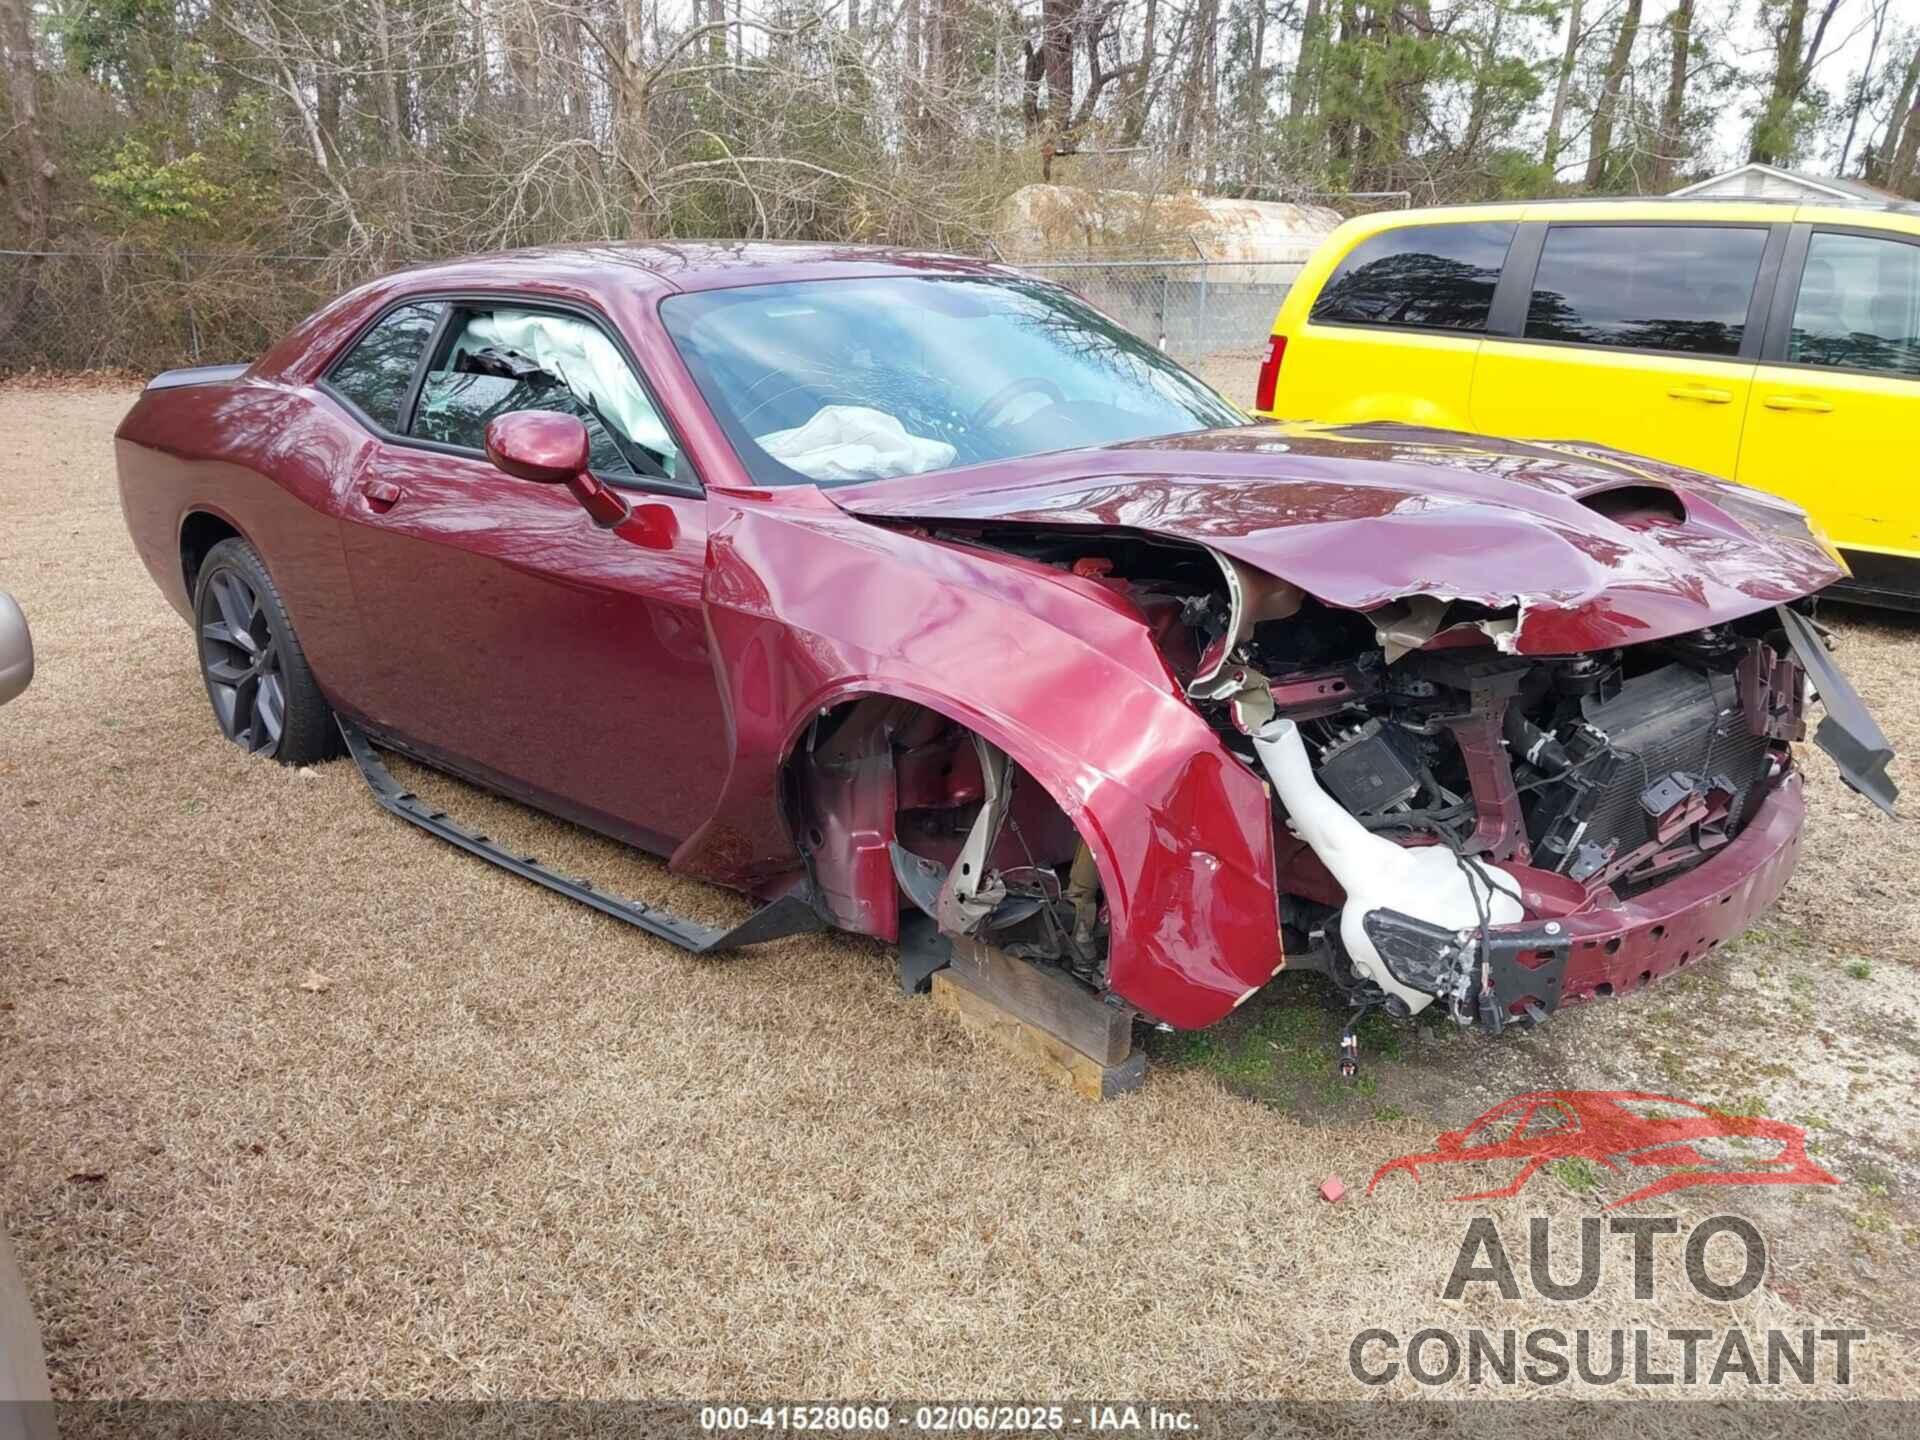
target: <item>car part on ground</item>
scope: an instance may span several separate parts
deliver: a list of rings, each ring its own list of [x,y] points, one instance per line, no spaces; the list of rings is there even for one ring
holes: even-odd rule
[[[34,672],[34,654],[31,633],[24,613],[10,594],[0,590],[0,704],[5,704],[24,692],[31,682]]]
[[[1884,742],[1832,668],[1803,659],[1783,618],[1842,573],[1794,507],[1689,472],[1588,446],[1503,442],[1406,425],[1243,427],[1229,403],[1074,299],[980,261],[693,245],[664,250],[545,252],[460,262],[378,281],[320,312],[245,373],[150,388],[119,430],[123,503],[137,547],[162,588],[209,640],[235,735],[257,742],[242,633],[279,661],[310,656],[315,698],[376,743],[664,856],[676,872],[776,901],[800,895],[825,924],[909,946],[902,983],[917,984],[952,936],[1052,970],[1154,1022],[1191,1028],[1217,1021],[1287,967],[1327,973],[1359,1010],[1431,1004],[1492,1030],[1654,978],[1711,951],[1771,903],[1793,868],[1805,800],[1790,748],[1803,734],[1810,668],[1854,780],[1886,802]],[[853,483],[813,483],[753,439],[856,402],[955,448],[956,466]],[[606,371],[619,369],[671,439],[672,463],[623,465],[593,438]],[[606,341],[553,374],[498,329],[472,354],[447,347],[491,317],[554,314]],[[1425,899],[1344,886],[1323,850],[1335,834],[1429,876]],[[923,342],[988,321],[1009,343],[957,349],[968,365],[930,365],[893,328],[906,311]],[[233,620],[195,611],[232,545],[253,557]],[[1261,733],[1300,745],[1287,787],[1323,824],[1290,815],[1257,749]],[[1514,914],[1479,880],[1517,889]]]
[[[348,721],[339,722],[340,733],[347,750],[378,803],[390,813],[479,858],[697,955],[718,954],[792,935],[818,932],[826,927],[813,902],[810,886],[802,885],[773,900],[737,924],[722,931],[676,915],[658,906],[613,895],[586,879],[566,877],[539,863],[536,856],[515,854],[483,832],[465,826],[399,784],[362,733]]]

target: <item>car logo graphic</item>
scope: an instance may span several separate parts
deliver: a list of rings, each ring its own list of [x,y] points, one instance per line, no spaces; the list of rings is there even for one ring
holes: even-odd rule
[[[1401,1156],[1379,1167],[1369,1184],[1368,1194],[1390,1173],[1404,1171],[1419,1183],[1421,1166],[1519,1161],[1518,1174],[1505,1186],[1451,1197],[1462,1202],[1515,1196],[1541,1167],[1562,1159],[1582,1159],[1623,1176],[1635,1169],[1665,1170],[1664,1174],[1605,1207],[1617,1208],[1697,1185],[1834,1185],[1838,1179],[1808,1159],[1804,1129],[1777,1120],[1728,1114],[1687,1100],[1643,1091],[1534,1091],[1501,1102],[1461,1129],[1440,1134],[1432,1151]]]

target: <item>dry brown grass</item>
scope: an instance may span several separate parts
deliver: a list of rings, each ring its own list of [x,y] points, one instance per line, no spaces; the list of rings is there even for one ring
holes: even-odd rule
[[[96,1396],[1355,1396],[1344,1353],[1358,1327],[1530,1323],[1543,1307],[1438,1298],[1467,1217],[1440,1179],[1326,1207],[1313,1190],[1333,1170],[1357,1189],[1379,1161],[1430,1143],[1437,1120],[1493,1087],[1639,1082],[1667,1090],[1662,992],[1570,1013],[1519,1043],[1455,1042],[1381,1101],[1407,1116],[1312,1123],[1227,1092],[1204,1066],[1161,1065],[1140,1096],[1098,1107],[1045,1087],[896,989],[883,947],[837,937],[702,963],[445,848],[380,813],[345,762],[305,776],[245,758],[213,730],[186,632],[130,553],[113,491],[109,437],[125,395],[0,393],[10,457],[0,489],[0,577],[33,619],[42,669],[33,690],[0,713],[0,1201],[42,1314],[57,1394]],[[1626,1298],[1621,1264],[1592,1303],[1552,1307],[1552,1324],[1790,1324],[1865,1316],[1877,1329],[1858,1374],[1865,1393],[1916,1395],[1911,1334],[1913,1072],[1911,1044],[1915,841],[1839,790],[1823,759],[1812,764],[1819,820],[1776,931],[1699,973],[1719,978],[1680,1017],[1784,1062],[1783,1093],[1824,1065],[1849,1108],[1828,1117],[1846,1187],[1763,1197],[1776,1284],[1735,1306],[1710,1305],[1671,1282],[1651,1305]],[[463,791],[461,807],[540,852],[698,914],[738,914],[738,903],[594,840]],[[1919,743],[1920,653],[1904,625],[1848,624],[1846,658],[1900,741]],[[1594,1204],[1545,1179],[1497,1211],[1516,1236],[1533,1211],[1573,1218]],[[1837,998],[1798,1018],[1784,976],[1806,965]],[[1844,1069],[1854,1052],[1896,1056],[1892,1075]],[[1872,958],[1874,981],[1849,981],[1838,968],[1853,952]],[[1759,1193],[1695,1192],[1701,1214]],[[1686,1082],[1724,1099],[1706,1065]]]

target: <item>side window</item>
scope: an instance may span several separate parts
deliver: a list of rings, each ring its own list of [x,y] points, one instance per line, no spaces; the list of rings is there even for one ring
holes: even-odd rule
[[[421,351],[429,340],[442,308],[437,304],[412,304],[398,307],[373,326],[332,368],[326,377],[327,383],[383,428],[392,431],[400,429],[402,408]]]
[[[1338,266],[1312,306],[1311,322],[1400,326],[1484,332],[1505,258],[1516,227],[1509,223],[1474,222],[1397,228],[1381,232],[1360,243]]]
[[[1737,357],[1768,233],[1761,228],[1595,225],[1550,227],[1545,239],[1523,335],[1564,343]]]
[[[1816,232],[1811,238],[1794,312],[1787,359],[1795,363],[1920,377],[1920,245],[1858,235]]]
[[[586,424],[591,442],[591,464],[596,473],[613,477],[674,476],[677,452],[648,396],[616,346],[596,325],[576,317],[540,311],[500,308],[489,311],[462,310],[427,375],[410,432],[418,438],[481,450],[487,423],[497,415],[528,409],[574,414]]]

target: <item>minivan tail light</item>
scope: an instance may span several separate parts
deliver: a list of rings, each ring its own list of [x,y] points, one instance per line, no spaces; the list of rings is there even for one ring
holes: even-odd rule
[[[1279,373],[1286,349],[1287,337],[1276,334],[1269,337],[1269,350],[1260,367],[1256,386],[1255,409],[1263,412],[1272,411],[1275,403]]]

